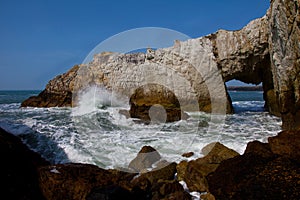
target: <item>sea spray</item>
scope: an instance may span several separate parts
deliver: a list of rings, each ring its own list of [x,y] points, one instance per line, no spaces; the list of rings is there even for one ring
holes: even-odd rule
[[[99,109],[103,109],[109,107],[127,107],[128,105],[128,100],[126,103],[125,97],[121,98],[112,92],[103,87],[93,86],[91,86],[79,92],[78,93],[77,102],[73,102],[76,106],[73,110],[72,114],[74,115],[72,116],[84,115],[89,113],[94,112]]]
[[[240,112],[232,115],[227,115],[224,126],[222,131],[215,130],[207,131],[207,123],[212,127],[217,126],[211,119],[210,114],[200,112],[194,113],[189,113],[191,119],[165,124],[155,124],[147,126],[141,124],[135,123],[135,119],[128,119],[119,113],[119,109],[128,109],[128,101],[120,104],[116,106],[118,100],[111,105],[112,100],[109,95],[100,95],[101,88],[96,88],[99,94],[95,105],[93,97],[95,89],[82,94],[81,99],[82,106],[91,106],[89,112],[78,112],[79,107],[71,108],[20,108],[20,103],[9,103],[4,99],[2,104],[0,104],[0,126],[13,133],[17,133],[30,148],[38,152],[44,157],[53,163],[58,163],[77,162],[94,164],[100,167],[105,168],[126,167],[135,156],[142,146],[149,145],[157,149],[165,160],[178,162],[183,159],[180,154],[193,151],[195,155],[188,159],[194,159],[201,156],[201,148],[212,142],[219,141],[226,146],[235,150],[240,153],[243,153],[248,142],[255,140],[266,142],[268,137],[276,135],[281,129],[281,122],[280,118],[270,115],[262,110],[265,101],[253,102],[250,100],[245,101],[234,101],[233,105],[236,109],[240,108]],[[195,133],[193,127],[198,127]],[[239,91],[234,94],[239,96]],[[79,123],[73,120],[77,118]],[[9,97],[11,100],[16,98]],[[19,95],[14,93],[10,95]],[[259,107],[253,107],[254,104]],[[201,122],[199,125],[199,118]]]

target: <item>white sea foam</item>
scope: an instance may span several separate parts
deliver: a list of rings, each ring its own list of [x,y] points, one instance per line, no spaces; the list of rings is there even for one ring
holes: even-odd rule
[[[19,104],[5,105],[0,106],[0,126],[10,132],[20,135],[26,144],[49,160],[54,163],[79,162],[95,164],[104,168],[126,167],[131,160],[135,157],[142,146],[149,145],[157,149],[164,158],[170,161],[190,160],[201,156],[201,149],[206,145],[212,142],[218,141],[242,154],[246,147],[246,145],[249,141],[258,140],[266,143],[268,137],[276,135],[280,130],[281,120],[262,111],[241,111],[236,114],[227,116],[222,129],[209,129],[204,124],[208,124],[211,128],[220,126],[211,121],[209,114],[201,113],[189,113],[191,117],[189,120],[165,124],[155,124],[147,126],[141,124],[135,123],[133,119],[128,119],[119,113],[120,109],[128,108],[128,105],[114,106],[101,106],[91,107],[90,112],[86,112],[83,108],[79,111],[74,108],[19,108]],[[252,102],[234,102],[235,108],[248,107],[254,104]],[[88,102],[94,94],[87,92],[83,99],[82,105],[88,107]],[[108,96],[99,100],[100,105],[107,105],[105,102],[113,101]],[[191,151],[196,154],[190,158],[183,158],[181,154]],[[261,107],[264,102],[260,102]],[[73,114],[77,112],[78,116]]]
[[[198,192],[190,192],[185,181],[180,181],[179,183],[182,185],[183,189],[191,195],[192,199],[193,200],[200,200],[200,198],[201,194]]]
[[[99,109],[106,107],[124,106],[126,103],[119,98],[112,92],[100,87],[95,86],[91,86],[83,91],[79,92],[79,97],[78,102],[75,102],[79,105],[74,109],[73,110],[73,114],[74,116],[83,115],[93,112],[97,111]]]

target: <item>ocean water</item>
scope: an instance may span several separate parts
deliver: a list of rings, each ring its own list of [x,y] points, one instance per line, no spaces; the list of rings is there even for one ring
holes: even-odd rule
[[[95,99],[95,93],[88,92],[81,96],[79,107],[75,108],[20,108],[20,103],[30,96],[37,95],[40,91],[0,91],[0,126],[6,130],[20,137],[26,145],[54,164],[60,163],[77,162],[94,164],[103,168],[111,168],[126,167],[136,155],[142,146],[149,145],[157,149],[165,160],[178,162],[184,159],[181,155],[186,152],[195,152],[194,156],[188,159],[194,159],[202,156],[201,149],[209,143],[218,141],[242,154],[248,142],[255,140],[266,142],[268,137],[276,135],[281,130],[281,119],[270,115],[263,110],[264,103],[261,91],[239,92],[230,91],[231,96],[236,114],[223,116],[214,116],[214,119],[220,118],[220,120],[212,120],[212,115],[201,112],[188,113],[191,117],[187,120],[172,123],[143,125],[136,122],[132,119],[128,119],[119,113],[119,109],[129,109],[127,103],[119,102],[106,91],[99,89],[100,97]]]

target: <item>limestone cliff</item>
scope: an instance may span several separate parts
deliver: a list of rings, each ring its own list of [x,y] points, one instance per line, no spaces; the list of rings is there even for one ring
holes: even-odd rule
[[[182,41],[176,41],[173,47],[155,50],[148,49],[147,53],[125,54],[106,52],[96,55],[91,63],[73,68],[69,72],[50,81],[45,90],[37,97],[32,97],[24,102],[21,106],[69,106],[77,101],[77,93],[89,86],[94,85],[104,87],[116,93],[126,96],[129,100],[136,90],[148,84],[154,84],[163,86],[174,94],[180,103],[180,107],[189,110],[198,110],[216,113],[232,113],[232,107],[224,82],[235,79],[248,83],[258,84],[262,82],[264,91],[264,98],[266,102],[266,109],[275,115],[282,116],[284,129],[294,129],[300,127],[300,99],[300,83],[299,76],[300,66],[299,55],[300,49],[299,42],[300,38],[299,27],[299,0],[273,0],[266,16],[252,21],[242,29],[237,31],[228,31],[222,30],[204,37]]]
[[[268,20],[266,16],[252,21],[242,29],[237,31],[230,31],[220,30],[216,33],[209,36],[213,42],[214,46],[214,52],[218,65],[221,70],[224,81],[228,81],[234,79],[247,83],[257,84],[262,83],[264,92],[264,98],[266,102],[265,106],[271,113],[279,116],[278,108],[278,104],[271,94],[273,90],[273,78],[270,64],[269,47],[268,38],[269,40]]]
[[[45,89],[37,96],[33,96],[23,102],[22,102],[21,106],[24,107],[54,107],[58,106],[60,107],[67,106],[71,106],[72,104],[72,95],[73,87],[76,75],[79,68],[79,67],[80,66],[76,65],[73,67],[67,72],[61,75],[56,76],[54,79],[50,80]]]
[[[273,77],[275,94],[280,106],[279,110],[282,116],[283,124],[283,129],[300,129],[300,17],[299,12],[300,0],[272,0],[271,7],[268,13],[269,29],[269,45]]]
[[[75,105],[78,92],[92,85],[101,86],[130,98],[135,92],[139,88],[149,84],[154,84],[164,86],[174,93],[180,103],[180,107],[190,110],[199,110],[207,112],[222,113],[232,113],[232,109],[231,102],[224,83],[226,81],[234,79],[239,79],[246,82],[258,84],[265,79],[264,72],[270,71],[268,67],[263,64],[268,57],[268,38],[265,30],[267,26],[265,17],[253,21],[240,31],[226,31],[222,30],[208,36],[203,37],[186,41],[176,41],[173,47],[155,50],[148,49],[147,53],[124,54],[108,52],[103,52],[94,56],[93,61],[86,65],[82,65],[77,69],[57,77],[48,84],[45,90],[47,94],[69,93],[72,92]],[[52,106],[57,102],[57,106],[66,105],[56,101],[49,104]],[[39,106],[50,106],[44,103]],[[24,104],[22,106],[30,106],[30,104]]]

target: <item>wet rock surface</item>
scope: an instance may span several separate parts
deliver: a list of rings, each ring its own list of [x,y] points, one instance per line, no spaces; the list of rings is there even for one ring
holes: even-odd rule
[[[267,143],[253,142],[249,143],[244,154],[224,161],[220,165],[216,170],[216,171],[208,176],[209,191],[218,199],[299,199],[300,195],[300,164],[296,152],[291,154],[290,147],[278,145],[273,141],[279,138],[287,138],[282,140],[283,143],[289,141],[291,146],[294,147],[299,145],[299,140],[289,140],[292,134],[292,132],[282,132],[277,136],[269,138],[272,143]],[[293,133],[294,137],[299,134],[296,130]]]
[[[208,154],[202,158],[197,159],[189,162],[183,161],[177,165],[177,176],[180,181],[185,181],[190,191],[205,192],[209,192],[208,182],[206,178],[210,173],[215,171],[222,161],[232,158],[239,155],[238,153],[232,150],[217,142],[210,144],[203,148],[202,152],[203,151]]]
[[[4,188],[3,193],[12,199],[128,199],[147,199],[151,200],[162,199],[192,199],[189,191],[206,192],[202,194],[202,199],[300,199],[300,182],[299,141],[298,136],[300,131],[283,131],[276,136],[269,138],[269,143],[263,143],[255,141],[249,143],[243,155],[239,155],[232,150],[219,143],[213,143],[206,146],[202,151],[206,156],[190,161],[183,161],[178,164],[165,161],[153,147],[144,146],[133,161],[131,165],[141,167],[138,173],[113,169],[102,169],[94,165],[75,163],[52,165],[30,150],[21,142],[19,138],[1,129],[0,140],[0,152],[5,161],[1,164],[0,179],[1,184]],[[146,152],[155,152],[155,159],[138,156]],[[185,181],[187,190],[178,182]]]
[[[160,154],[153,148],[150,146],[144,146],[140,151],[138,154],[136,158],[135,158],[130,162],[128,167],[133,170],[135,170],[138,172],[146,171],[148,168],[152,168],[152,165],[160,160],[161,158]]]

